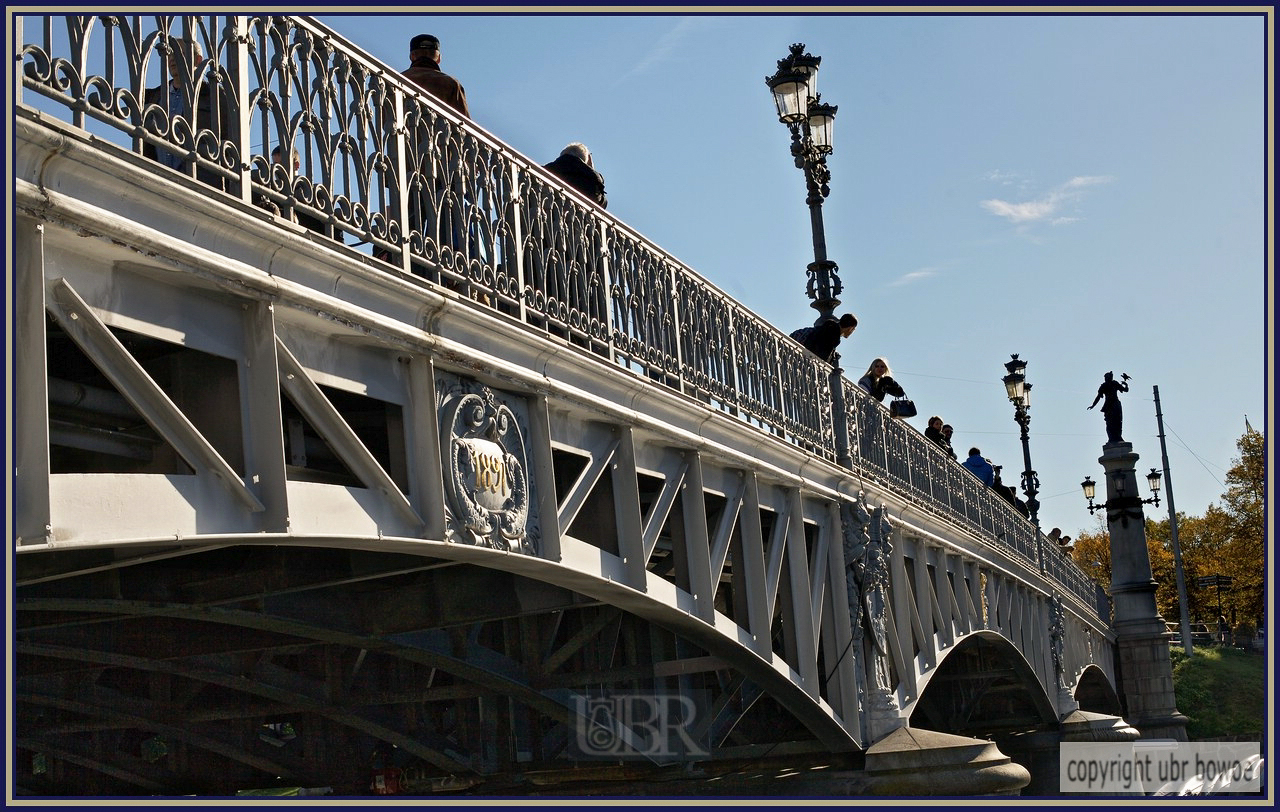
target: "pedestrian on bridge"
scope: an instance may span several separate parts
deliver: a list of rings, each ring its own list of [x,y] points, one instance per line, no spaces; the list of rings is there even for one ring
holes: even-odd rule
[[[891,370],[885,358],[875,358],[864,375],[858,380],[858,385],[867,392],[878,402],[882,404],[887,394],[896,397],[905,397],[905,391],[891,376]]]
[[[929,418],[927,427],[924,432],[925,437],[929,439],[949,453],[954,457],[954,453],[950,450],[950,444],[943,432],[944,423],[941,417],[936,415]]]
[[[950,424],[945,424],[941,427],[941,431],[944,441],[944,448],[954,461],[959,459],[954,450],[951,440],[954,429]]]
[[[409,45],[411,66],[403,72],[403,76],[416,84],[439,100],[447,104],[466,118],[470,118],[469,111],[464,89],[458,80],[440,70],[439,65],[441,58],[439,38],[429,34],[419,34],[412,38]]]
[[[834,366],[838,358],[835,354],[841,340],[850,336],[857,327],[858,320],[852,313],[845,313],[838,320],[829,318],[812,327],[801,328],[791,333],[791,337],[803,344],[810,352]]]
[[[592,157],[587,147],[580,142],[572,142],[563,149],[557,159],[547,164],[543,168],[562,179],[569,185],[602,207],[607,209],[607,199],[603,177],[594,167]]]
[[[194,141],[203,130],[211,131],[218,142],[222,141],[224,128],[228,132],[235,126],[225,88],[231,87],[214,74],[218,67],[209,66],[206,76],[202,49],[197,42],[186,40],[170,40],[167,60],[169,83],[146,89],[144,93],[144,107],[159,106],[168,116],[167,130],[171,137],[182,129],[174,127],[173,119],[180,116],[188,123],[193,143],[177,145],[186,149],[178,152],[146,141],[143,146],[143,156],[184,173],[189,171],[188,150],[194,153]],[[198,180],[219,189],[226,189],[225,179],[215,171],[197,165],[195,175]]]
[[[969,449],[969,457],[961,464],[984,483],[989,487],[994,486],[995,474],[994,468],[990,462],[982,456],[982,452],[976,447]]]

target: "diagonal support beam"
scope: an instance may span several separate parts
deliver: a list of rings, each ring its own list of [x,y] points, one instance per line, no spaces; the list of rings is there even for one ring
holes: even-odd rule
[[[815,698],[819,696],[819,674],[817,668],[817,646],[815,630],[821,622],[820,616],[812,614],[811,592],[815,586],[808,581],[807,545],[803,515],[803,499],[799,489],[791,489],[788,494],[789,514],[790,518],[786,558],[791,616],[789,626],[795,648],[795,667],[800,674],[807,692]]]
[[[629,426],[618,427],[619,442],[611,471],[618,551],[623,563],[628,585],[640,591],[645,591],[647,576],[647,562],[642,535],[642,519],[639,498],[634,432]]]
[[[650,508],[649,514],[645,519],[645,525],[643,537],[644,558],[646,562],[651,555],[676,499],[680,493],[688,468],[688,462],[682,459],[677,471],[665,478],[662,491],[656,501]]]
[[[17,746],[51,755],[61,760],[110,777],[147,791],[155,796],[168,794],[169,786],[146,775],[148,771],[159,772],[139,759],[127,758],[119,751],[104,757],[91,746],[81,745],[72,745],[43,736],[32,736],[16,733],[13,743]]]
[[[380,720],[370,713],[325,700],[322,684],[308,684],[265,658],[257,664],[251,677],[239,673],[236,668],[223,662],[230,658],[211,655],[180,658],[154,659],[51,645],[18,643],[24,654],[128,668],[146,672],[168,674],[199,682],[216,685],[236,692],[267,698],[284,706],[303,709],[388,742],[443,769],[454,771],[468,771],[470,767],[447,754],[440,742],[428,742],[400,732],[390,720]]]
[[[765,575],[766,599],[766,608],[771,618],[777,607],[777,598],[784,556],[788,547],[788,540],[792,519],[792,505],[789,498],[785,509],[777,515],[769,541]]]
[[[717,526],[710,557],[710,581],[712,585],[718,584],[723,573],[734,528],[741,510],[746,489],[745,478],[741,478],[737,492],[728,498]]]
[[[92,686],[82,689],[75,695],[70,697],[58,692],[50,685],[43,689],[27,688],[17,693],[21,700],[36,706],[50,707],[84,715],[119,721],[133,727],[139,727],[173,740],[186,742],[192,746],[211,752],[269,774],[288,777],[295,780],[306,780],[302,773],[303,765],[277,757],[268,758],[249,752],[239,743],[223,736],[201,733],[180,725],[170,724],[163,713],[143,707],[141,703],[115,691]]]
[[[843,528],[840,519],[840,510],[838,504],[830,503],[825,512],[825,522],[819,525],[815,549],[810,557],[811,613],[814,620],[813,635],[818,637],[820,620],[824,612],[824,603],[841,607],[847,616],[848,608],[845,587],[845,565],[842,545],[832,545],[832,539],[842,539]],[[839,578],[839,588],[832,587],[830,602],[826,600],[828,575],[833,570]]]
[[[613,437],[603,448],[591,450],[589,463],[569,490],[558,512],[559,525],[563,532],[570,528],[598,480],[612,460],[621,442],[620,437]]]
[[[379,492],[392,508],[420,532],[425,526],[424,521],[395,483],[307,373],[280,338],[277,336],[277,355],[279,360],[281,384],[307,419],[352,471],[369,489]]]
[[[756,472],[747,470],[744,477],[745,495],[741,520],[741,554],[742,571],[738,572],[735,566],[734,578],[739,586],[734,597],[745,596],[746,614],[755,652],[767,660],[772,660],[772,620],[771,607],[766,606],[765,568],[763,534],[760,513],[759,486]]]
[[[714,603],[716,582],[712,575],[710,556],[711,546],[708,530],[701,459],[695,450],[686,453],[682,502],[684,541],[682,553],[685,557],[688,572],[689,588],[694,598],[697,616],[714,625],[715,616]]]
[[[49,310],[67,332],[120,392],[155,429],[197,472],[212,475],[252,512],[262,512],[264,507],[239,476],[164,392],[65,279],[52,282]]]

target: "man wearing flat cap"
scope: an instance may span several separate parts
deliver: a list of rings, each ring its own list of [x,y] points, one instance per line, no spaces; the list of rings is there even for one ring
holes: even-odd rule
[[[403,72],[404,76],[418,85],[432,95],[452,107],[465,117],[470,118],[464,89],[459,82],[439,69],[440,56],[439,39],[429,34],[419,34],[410,40],[410,52],[411,66]]]

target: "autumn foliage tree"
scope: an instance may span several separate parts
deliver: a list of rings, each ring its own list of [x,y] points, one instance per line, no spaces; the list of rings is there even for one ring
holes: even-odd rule
[[[1177,618],[1177,596],[1174,559],[1166,537],[1156,532],[1156,524],[1148,520],[1146,527],[1147,544],[1153,579],[1157,582],[1156,600],[1159,613],[1168,620]],[[1101,514],[1097,517],[1095,529],[1088,531],[1080,531],[1075,538],[1072,556],[1079,567],[1090,577],[1103,586],[1107,593],[1111,594],[1111,561],[1110,538],[1106,528],[1105,518]]]

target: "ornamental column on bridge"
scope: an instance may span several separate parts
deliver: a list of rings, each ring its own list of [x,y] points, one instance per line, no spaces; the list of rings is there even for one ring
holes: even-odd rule
[[[1158,613],[1155,597],[1157,583],[1153,580],[1135,464],[1139,457],[1128,442],[1107,442],[1099,459],[1106,472],[1107,513],[1112,571],[1113,627],[1116,633],[1120,690],[1125,709],[1124,718],[1146,738],[1161,738],[1187,741],[1187,718],[1176,710],[1167,624]]]

